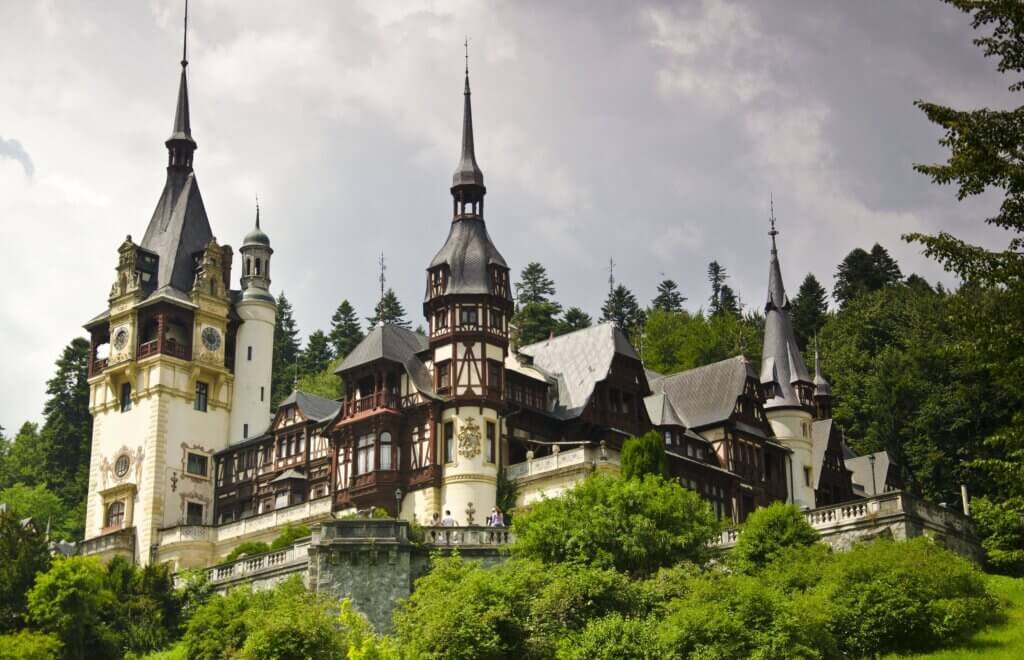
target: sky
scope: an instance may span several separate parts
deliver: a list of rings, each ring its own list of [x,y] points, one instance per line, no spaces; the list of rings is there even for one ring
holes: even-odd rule
[[[543,263],[555,281],[558,301],[599,316],[613,259],[615,277],[647,304],[662,278],[675,279],[692,310],[707,303],[707,263],[719,260],[747,308],[761,308],[767,285],[769,199],[773,196],[783,274],[791,295],[810,271],[831,291],[836,266],[851,249],[881,242],[905,271],[953,286],[957,282],[900,235],[944,230],[989,247],[1003,246],[1009,238],[979,222],[999,204],[992,195],[959,202],[951,188],[937,187],[912,169],[913,163],[942,161],[941,134],[912,103],[920,98],[965,108],[1015,106],[1004,78],[974,45],[968,17],[936,0],[619,2],[610,0],[491,2],[471,1],[196,0],[190,5],[188,68],[196,174],[217,241],[237,246],[254,221],[256,195],[274,248],[272,290],[287,292],[303,335],[328,327],[333,310],[346,298],[366,317],[378,297],[378,257],[385,253],[387,285],[394,288],[414,324],[421,323],[426,265],[445,240],[451,215],[449,186],[459,156],[465,36],[469,37],[476,152],[487,183],[486,218],[491,235],[515,274],[531,260]],[[0,422],[11,435],[25,420],[39,420],[53,363],[84,322],[105,309],[120,244],[129,233],[140,240],[162,189],[181,58],[183,1],[0,0],[0,297],[0,362],[5,373]]]

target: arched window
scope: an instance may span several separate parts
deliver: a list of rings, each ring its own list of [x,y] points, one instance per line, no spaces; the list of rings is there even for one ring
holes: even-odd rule
[[[380,438],[380,470],[392,470],[392,434],[386,431],[381,433]]]
[[[125,511],[125,503],[121,500],[109,503],[106,510],[106,520],[105,527],[109,528],[114,527],[119,528],[123,527]]]
[[[261,260],[260,258],[256,258],[255,263],[255,275],[259,276],[260,275],[261,267]]]
[[[250,273],[251,269],[251,259],[247,258],[244,262],[244,269],[245,273],[244,273],[247,277]]]

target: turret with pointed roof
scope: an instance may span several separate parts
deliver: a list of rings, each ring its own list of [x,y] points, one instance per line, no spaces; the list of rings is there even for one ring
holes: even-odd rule
[[[765,307],[765,325],[761,375],[760,380],[766,391],[765,409],[788,407],[808,407],[812,383],[797,343],[789,312],[791,306],[783,284],[776,242],[777,231],[773,212],[770,219],[771,227],[769,234],[772,242],[769,272],[768,296]]]

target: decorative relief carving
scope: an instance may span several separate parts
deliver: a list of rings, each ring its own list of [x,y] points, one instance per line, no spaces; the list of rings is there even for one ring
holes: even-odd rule
[[[140,445],[133,451],[126,446],[122,446],[112,457],[103,456],[100,465],[100,471],[102,478],[103,488],[121,484],[134,475],[134,480],[137,484],[141,479],[142,464],[144,456],[144,449]]]
[[[469,417],[458,433],[458,450],[459,454],[467,458],[473,458],[481,453],[481,437],[480,428],[472,417]]]

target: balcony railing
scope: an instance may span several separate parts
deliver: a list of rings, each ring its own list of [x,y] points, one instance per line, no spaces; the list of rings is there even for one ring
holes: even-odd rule
[[[521,479],[568,468],[589,466],[593,468],[602,463],[607,464],[618,465],[620,460],[618,451],[601,447],[586,446],[564,451],[557,451],[557,444],[553,453],[541,458],[529,458],[524,462],[510,465],[505,468],[505,474],[507,478],[512,480]]]
[[[106,369],[109,365],[109,358],[103,358],[101,359],[97,358],[92,361],[90,374],[95,375],[100,373]]]
[[[491,547],[507,545],[514,540],[513,534],[506,528],[497,528],[474,526],[466,526],[462,527],[431,527],[425,528],[425,538],[424,543],[429,546],[442,547]]]
[[[140,359],[160,353],[183,359],[189,359],[189,353],[187,345],[171,340],[164,340],[162,350],[158,338],[150,341],[140,343],[138,349],[137,358]]]
[[[210,582],[214,584],[243,579],[250,579],[264,573],[283,570],[289,567],[304,568],[308,562],[308,550],[311,542],[307,539],[286,548],[276,551],[249,556],[227,563],[212,567],[207,572]]]
[[[378,391],[366,396],[345,401],[344,406],[344,417],[350,417],[376,410],[396,410],[414,406],[427,400],[420,393],[414,393],[402,396],[395,392]]]
[[[181,525],[160,530],[160,544],[165,545],[170,544],[203,541],[211,541],[216,540],[216,532],[213,527],[204,525]]]
[[[120,529],[85,540],[79,545],[79,554],[84,556],[108,552],[118,552],[130,555],[134,553],[135,539],[135,531],[134,527]]]

